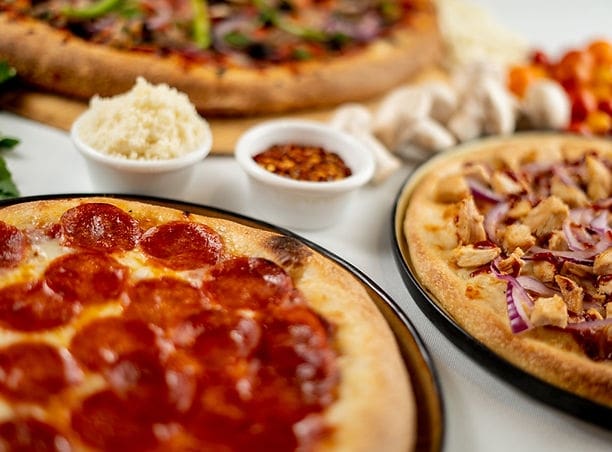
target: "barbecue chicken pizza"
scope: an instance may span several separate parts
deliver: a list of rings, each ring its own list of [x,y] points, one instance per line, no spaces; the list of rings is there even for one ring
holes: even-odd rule
[[[465,331],[509,362],[540,379],[578,395],[612,407],[612,172],[612,142],[560,134],[527,134],[509,138],[484,140],[435,159],[424,166],[408,189],[410,193],[404,226],[411,261],[418,280]]]
[[[411,387],[393,334],[361,284],[348,272],[294,238],[218,219],[131,200],[96,197],[51,199],[23,202],[0,209],[0,447],[10,450],[251,451],[293,450],[306,451],[406,451],[414,447],[416,414]]]
[[[213,115],[238,115],[281,112],[365,99],[405,81],[418,70],[436,59],[441,44],[432,0],[372,0],[360,1],[338,0],[255,0],[251,1],[153,0],[0,0],[0,58],[15,67],[20,77],[34,86],[69,96],[87,99],[96,94],[106,97],[127,91],[139,75],[154,83],[166,83],[187,94],[200,112]]]

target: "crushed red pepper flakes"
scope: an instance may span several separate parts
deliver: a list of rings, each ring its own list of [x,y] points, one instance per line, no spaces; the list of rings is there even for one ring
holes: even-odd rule
[[[268,171],[278,175],[296,180],[322,182],[340,180],[348,177],[353,173],[338,154],[328,151],[321,147],[295,144],[279,144],[272,146],[264,151],[257,154],[253,157],[256,163]]]

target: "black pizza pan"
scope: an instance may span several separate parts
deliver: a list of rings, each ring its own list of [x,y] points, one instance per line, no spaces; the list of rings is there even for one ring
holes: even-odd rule
[[[433,164],[447,156],[452,158],[456,152],[462,152],[460,147],[455,151],[448,151],[444,154],[421,164],[406,178],[396,197],[392,211],[391,228],[393,253],[402,278],[412,298],[420,309],[438,330],[463,352],[489,372],[535,399],[584,421],[612,430],[612,408],[580,396],[553,385],[521,369],[493,351],[459,325],[456,321],[441,305],[434,295],[421,284],[413,267],[410,256],[410,246],[404,232],[404,217],[411,199],[411,195],[418,182]]]
[[[87,194],[44,195],[9,199],[0,201],[0,207],[33,201],[82,197],[103,196],[145,202],[201,215],[233,221],[251,227],[277,233],[295,238],[318,253],[333,261],[351,274],[365,289],[391,328],[400,351],[405,367],[410,378],[417,409],[417,435],[415,452],[439,452],[443,449],[445,420],[442,393],[438,377],[429,354],[422,340],[406,315],[388,295],[362,272],[341,258],[318,245],[285,229],[239,214],[209,206],[157,197],[116,194]]]

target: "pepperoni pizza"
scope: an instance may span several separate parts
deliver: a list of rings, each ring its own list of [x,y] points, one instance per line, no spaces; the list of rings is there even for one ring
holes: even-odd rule
[[[171,450],[175,451],[366,450],[406,451],[414,445],[415,410],[410,384],[390,329],[360,284],[351,275],[298,240],[229,221],[130,200],[94,197],[23,202],[0,209],[0,446],[12,450]]]

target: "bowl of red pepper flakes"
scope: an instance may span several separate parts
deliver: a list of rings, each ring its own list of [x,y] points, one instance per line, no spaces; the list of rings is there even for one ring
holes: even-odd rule
[[[568,95],[571,105],[571,119],[565,131],[589,135],[612,136],[612,41],[601,39],[597,39],[588,43],[583,47],[568,50],[557,58],[553,58],[541,50],[534,50],[526,64],[517,65],[510,68],[508,74],[508,88],[519,97],[523,97],[530,83],[539,79],[552,79],[559,83]]]
[[[369,150],[350,135],[315,121],[291,119],[277,119],[263,122],[248,130],[236,141],[235,158],[247,176],[252,206],[263,219],[283,227],[307,230],[326,228],[338,222],[350,204],[356,192],[371,179],[375,168],[374,158]]]

